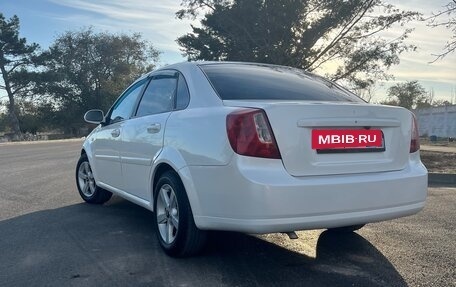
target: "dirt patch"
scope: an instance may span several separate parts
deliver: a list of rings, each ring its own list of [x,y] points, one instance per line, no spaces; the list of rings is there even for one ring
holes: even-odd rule
[[[424,145],[441,146],[456,147],[456,140],[454,139],[451,141],[448,139],[441,140],[433,142],[431,141],[427,138],[420,138],[420,144]]]
[[[429,151],[421,150],[420,152],[422,161],[427,168],[429,172],[438,173],[452,173],[456,174],[456,153],[448,153]]]

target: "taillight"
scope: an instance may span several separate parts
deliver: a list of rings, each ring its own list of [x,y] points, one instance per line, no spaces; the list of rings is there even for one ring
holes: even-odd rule
[[[280,159],[281,158],[272,130],[267,117],[264,111],[260,109],[245,109],[233,112],[227,115],[226,123],[229,142],[233,150],[237,153],[241,155],[266,158]]]
[[[412,114],[412,121],[411,134],[410,153],[413,153],[419,150],[420,149],[419,134],[418,126],[416,118],[414,114]]]

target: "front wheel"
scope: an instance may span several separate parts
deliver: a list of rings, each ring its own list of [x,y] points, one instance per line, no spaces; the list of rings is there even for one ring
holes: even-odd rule
[[[96,204],[102,204],[108,201],[111,197],[112,193],[97,186],[93,175],[91,167],[86,154],[82,154],[77,164],[76,171],[76,182],[79,193],[83,200],[89,203]]]
[[[154,226],[160,244],[163,250],[169,255],[175,257],[186,257],[199,253],[204,246],[207,236],[205,231],[200,230],[196,227],[191,209],[185,189],[178,175],[172,171],[168,171],[163,174],[158,181],[155,187],[154,198]]]

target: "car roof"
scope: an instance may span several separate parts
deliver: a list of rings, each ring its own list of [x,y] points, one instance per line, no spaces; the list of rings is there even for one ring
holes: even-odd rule
[[[344,92],[345,93],[350,94],[358,98],[360,98],[357,95],[348,89],[342,86],[319,75],[303,70],[303,69],[287,66],[271,64],[254,62],[227,61],[185,61],[161,67],[146,74],[142,78],[156,72],[163,70],[175,69],[179,70],[191,67],[194,68],[199,66],[218,65],[237,65],[241,66],[244,65],[248,65],[264,67],[274,67],[283,69],[298,70],[306,74],[315,80],[325,84],[326,86],[330,85],[332,87]]]
[[[230,61],[182,61],[184,62],[179,62],[174,64],[166,65],[150,72],[146,74],[148,74],[152,72],[169,69],[178,69],[179,67],[190,66],[212,65],[248,65],[265,66],[274,67],[291,68],[296,69],[293,67],[264,63],[252,62]]]

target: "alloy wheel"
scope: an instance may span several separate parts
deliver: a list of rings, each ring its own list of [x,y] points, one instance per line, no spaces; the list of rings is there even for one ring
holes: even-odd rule
[[[87,197],[92,197],[96,190],[95,180],[92,171],[88,162],[84,160],[84,162],[80,164],[78,172],[78,182],[82,193]]]
[[[173,243],[176,238],[179,226],[179,212],[177,200],[175,193],[172,187],[168,183],[161,186],[157,199],[157,206],[156,214],[158,227],[162,240],[167,244]]]

